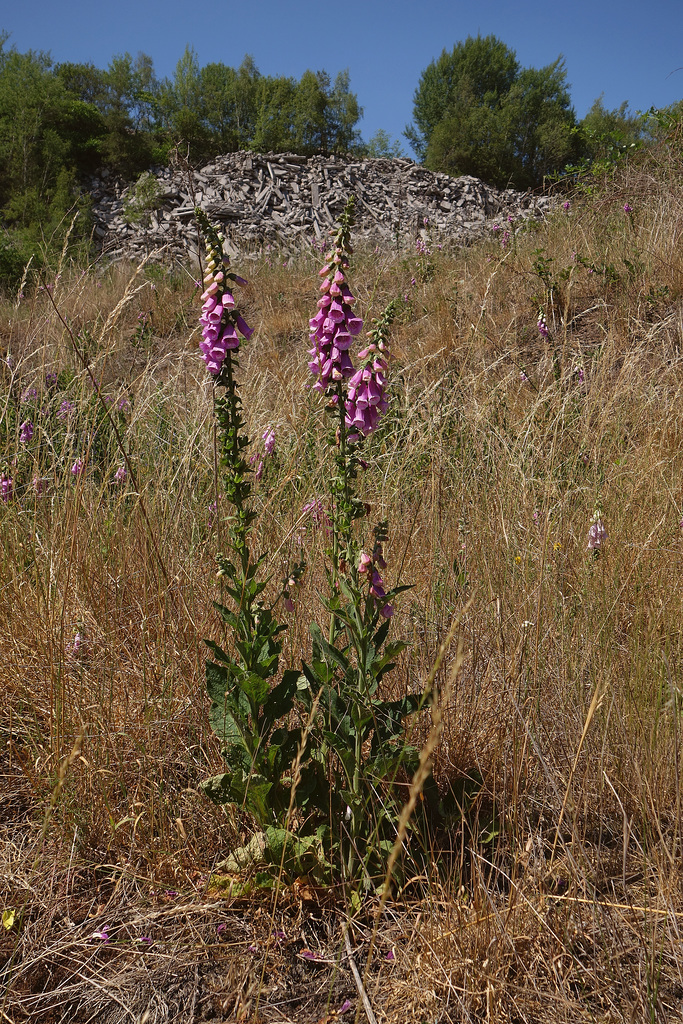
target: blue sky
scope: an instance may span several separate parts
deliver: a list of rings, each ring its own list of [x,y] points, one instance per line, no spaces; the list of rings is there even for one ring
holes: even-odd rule
[[[494,34],[515,51],[521,66],[541,67],[564,55],[573,104],[579,119],[601,93],[610,109],[627,99],[632,110],[662,106],[683,98],[683,0],[576,0],[570,5],[545,0],[468,0],[352,0],[322,3],[309,0],[246,0],[190,5],[173,0],[117,0],[109,4],[80,0],[17,0],[0,8],[0,28],[10,33],[9,44],[24,52],[30,49],[49,52],[55,61],[91,61],[104,68],[115,54],[145,52],[152,56],[158,77],[170,76],[186,45],[194,47],[201,65],[215,61],[237,67],[246,53],[252,54],[261,73],[299,77],[306,69],[325,70],[332,76],[348,67],[351,87],[365,111],[359,127],[366,140],[381,128],[397,139],[412,116],[412,99],[421,72],[444,48],[449,49],[469,35]]]

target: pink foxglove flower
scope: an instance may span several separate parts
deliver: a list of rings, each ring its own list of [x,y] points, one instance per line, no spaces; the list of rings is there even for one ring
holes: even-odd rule
[[[537,327],[540,335],[545,339],[549,339],[549,330],[546,321],[544,313],[542,309],[540,309],[537,323]]]
[[[7,503],[11,500],[13,491],[13,480],[3,473],[0,477],[0,499],[3,503]]]
[[[365,552],[361,552],[358,568],[358,572],[362,574],[366,574],[371,570],[372,564],[372,557]]]
[[[84,462],[80,457],[76,459],[71,468],[71,472],[73,476],[77,478],[83,473],[84,467]]]
[[[219,376],[228,351],[239,350],[240,336],[248,339],[254,331],[235,308],[235,299],[230,289],[233,283],[247,285],[246,281],[229,271],[229,256],[222,251],[223,236],[212,232],[213,236],[207,243],[207,271],[204,281],[205,290],[201,297],[203,302],[201,318],[202,338],[199,347],[208,369],[213,376]]]
[[[257,482],[261,480],[263,473],[263,465],[264,467],[263,459],[258,451],[249,457],[249,461],[250,465],[255,466],[254,474],[254,478]]]
[[[362,330],[362,320],[354,314],[351,307],[355,300],[346,282],[345,272],[348,267],[348,259],[341,245],[337,245],[327,256],[326,264],[319,273],[324,279],[320,287],[322,295],[318,303],[318,313],[309,320],[311,344],[309,370],[318,378],[313,387],[324,395],[340,381],[352,377],[354,370],[349,352],[353,339]]]
[[[367,577],[370,582],[369,595],[380,607],[380,614],[387,619],[394,615],[393,606],[386,601],[386,592],[383,580],[378,567],[383,568],[387,565],[383,557],[381,544],[376,542],[372,556],[365,552],[361,552],[358,567],[358,573]]]
[[[19,439],[21,443],[27,443],[31,441],[34,431],[33,423],[29,421],[24,421],[20,426],[20,434]]]
[[[388,368],[389,348],[388,338],[390,325],[395,314],[395,304],[391,303],[379,319],[373,321],[373,330],[369,333],[370,343],[357,354],[363,364],[351,378],[349,382],[348,395],[345,406],[345,420],[350,439],[354,440],[354,434],[366,436],[375,430],[382,414],[386,411],[388,404],[386,394],[386,372]]]
[[[117,483],[122,484],[125,480],[127,475],[127,471],[125,465],[122,464],[118,467],[114,477]]]

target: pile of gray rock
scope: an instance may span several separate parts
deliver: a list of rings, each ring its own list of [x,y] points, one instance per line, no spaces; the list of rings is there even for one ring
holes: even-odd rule
[[[352,192],[355,197],[356,223],[353,234],[379,246],[412,244],[418,236],[466,244],[490,231],[497,221],[504,227],[530,217],[543,218],[552,204],[548,197],[492,188],[474,177],[454,177],[429,171],[408,159],[364,159],[237,152],[218,157],[197,172],[176,166],[156,170],[129,185],[109,178],[94,179],[91,188],[96,239],[110,258],[138,258],[160,250],[166,257],[184,259],[197,248],[197,232],[194,220],[194,206],[199,204],[224,232],[231,250],[244,253],[269,244],[292,250],[304,244],[323,244]]]

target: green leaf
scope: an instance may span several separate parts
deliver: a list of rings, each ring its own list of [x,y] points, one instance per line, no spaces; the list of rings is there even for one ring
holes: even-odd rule
[[[239,727],[233,716],[222,704],[214,703],[210,709],[209,714],[209,719],[211,727],[223,745],[227,746],[233,744],[244,745],[242,731]]]
[[[294,697],[297,691],[297,686],[300,674],[297,670],[289,669],[283,673],[282,680],[272,689],[263,703],[262,722],[269,732],[273,722],[289,713],[292,709],[294,702]]]
[[[268,800],[268,796],[274,784],[258,774],[253,774],[245,779],[245,788],[243,800],[244,805],[256,818],[259,822],[264,824],[273,820],[273,813]]]
[[[218,612],[221,620],[230,625],[233,629],[237,629],[239,624],[239,618],[237,614],[223,605],[216,602],[214,602],[214,607]],[[211,642],[205,641],[209,647],[211,646]]]
[[[268,796],[273,784],[258,774],[240,771],[226,772],[203,781],[199,787],[215,804],[233,803],[248,809],[261,824],[272,822],[273,815],[268,802]]]
[[[269,689],[269,682],[255,673],[245,673],[236,681],[242,691],[255,706],[261,706],[268,695]]]
[[[218,805],[222,805],[226,803],[236,803],[237,801],[233,793],[231,783],[234,772],[226,772],[209,778],[202,781],[198,786],[211,801]]]
[[[267,853],[272,864],[278,867],[282,864],[285,870],[291,873],[295,871],[298,874],[306,873],[311,867],[317,866],[327,868],[331,867],[324,854],[324,839],[327,830],[322,831],[318,829],[313,835],[306,835],[294,834],[284,829],[270,826],[266,830]]]
[[[373,638],[373,645],[376,650],[380,650],[386,639],[391,625],[391,620],[387,618],[376,632]]]
[[[250,753],[242,743],[230,743],[222,749],[222,754],[232,772],[243,772],[247,774],[252,770],[252,757]]]
[[[232,664],[234,660],[216,643],[210,640],[204,640],[205,645],[210,649],[218,660],[224,664]]]
[[[229,684],[229,676],[228,669],[223,665],[219,665],[214,662],[206,661],[206,681],[208,694],[214,703],[223,703],[225,694]]]
[[[328,665],[331,663],[335,664],[346,674],[349,667],[348,659],[336,648],[329,644],[324,637],[320,628],[316,623],[311,623],[309,628],[313,643],[313,653],[315,659],[316,651],[320,652],[324,660]]]
[[[407,695],[399,700],[390,702],[377,701],[374,706],[375,722],[375,733],[372,744],[373,754],[376,754],[382,745],[397,737],[401,737],[404,731],[403,720],[409,715],[417,711],[422,705],[423,699],[422,695]]]

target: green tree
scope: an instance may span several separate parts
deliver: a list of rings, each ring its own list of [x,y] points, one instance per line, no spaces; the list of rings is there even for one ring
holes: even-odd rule
[[[241,136],[237,115],[238,105],[239,76],[236,70],[221,63],[210,63],[201,69],[200,81],[206,127],[210,135],[212,145],[220,152],[231,152],[241,148],[245,141]]]
[[[514,52],[494,36],[468,37],[466,41],[457,44],[449,54],[446,50],[422,72],[414,97],[413,125],[407,127],[404,134],[420,159],[424,159],[434,131],[444,119],[466,115],[469,105],[485,106],[493,110],[497,109],[503,96],[508,93],[519,72],[519,66]]]
[[[49,56],[31,51],[22,55],[15,49],[0,48],[0,190],[0,207],[4,221],[21,229],[34,225],[45,230],[51,221],[60,219],[75,200],[75,176],[91,170],[98,159],[97,142],[103,131],[102,119],[94,105],[76,99],[66,91],[59,77],[54,74]]]
[[[363,109],[359,106],[356,94],[350,92],[350,75],[348,69],[338,73],[335,78],[334,85],[327,91],[328,101],[326,113],[328,124],[328,135],[331,140],[332,149],[336,152],[347,152],[358,148],[361,143],[360,133],[356,126],[363,114]]]
[[[294,124],[296,123],[298,87],[295,79],[283,77],[261,79],[259,85],[258,111],[253,136],[250,142],[250,148],[256,152],[283,152],[297,149]]]
[[[297,152],[306,155],[318,153],[345,152],[360,145],[360,134],[355,126],[363,113],[355,95],[350,92],[350,79],[348,70],[338,73],[333,86],[326,71],[313,72],[307,69],[298,84],[295,107],[294,132],[294,147]]]
[[[566,83],[566,71],[561,58],[541,69],[520,69],[514,52],[494,36],[478,37],[457,44],[450,54],[446,51],[423,72],[414,99],[414,121],[404,134],[428,168],[453,174],[471,174],[498,185],[513,185],[526,188],[540,184],[545,174],[563,167],[577,152],[576,123]]]
[[[359,145],[361,136],[355,127],[362,113],[355,95],[350,91],[348,71],[338,73],[333,84],[325,71],[306,70],[298,83],[292,78],[261,78],[258,86],[257,115],[250,147],[256,151],[293,151],[303,155],[311,155],[316,153],[343,152]]]
[[[173,79],[165,79],[161,86],[158,109],[164,126],[172,143],[187,146],[190,160],[195,161],[203,160],[212,154],[211,134],[206,123],[206,113],[202,89],[202,75],[196,53],[192,47],[187,46],[176,66]]]
[[[107,132],[101,147],[104,164],[127,177],[132,177],[164,158],[156,134],[156,114],[159,88],[154,71],[152,58],[140,52],[135,59],[128,53],[114,57],[104,75],[104,95],[98,103],[104,117]]]
[[[302,76],[297,86],[294,124],[295,134],[295,147],[297,152],[306,155],[317,153],[328,153],[330,149],[329,123],[326,115],[329,102],[330,79],[325,71],[313,72],[307,69]]]
[[[558,58],[555,62],[541,69],[526,68],[520,72],[503,101],[502,114],[508,129],[512,147],[511,161],[507,168],[512,182],[518,187],[528,188],[539,184],[548,172],[561,169],[577,155],[576,120],[566,82],[566,70],[562,59]]]
[[[457,175],[473,175],[491,183],[505,184],[509,182],[513,151],[504,115],[500,107],[495,107],[468,100],[470,93],[463,88],[460,94],[460,102],[455,110],[446,114],[436,126],[430,139],[424,163],[431,169]]]
[[[399,158],[405,156],[404,150],[398,140],[392,140],[390,134],[383,129],[378,129],[363,147],[363,154],[370,158]]]
[[[258,94],[261,75],[252,56],[247,53],[237,71],[234,115],[239,141],[239,147],[246,149],[254,133],[258,111]]]
[[[78,63],[67,62],[56,65],[55,70],[56,75],[62,83],[66,91],[75,98],[83,102],[92,104],[102,111],[105,102],[106,90],[105,73],[92,63]]]
[[[592,161],[614,161],[640,144],[644,137],[645,132],[643,118],[629,112],[627,100],[618,107],[611,110],[605,107],[602,94],[595,101],[579,125],[582,154]]]

